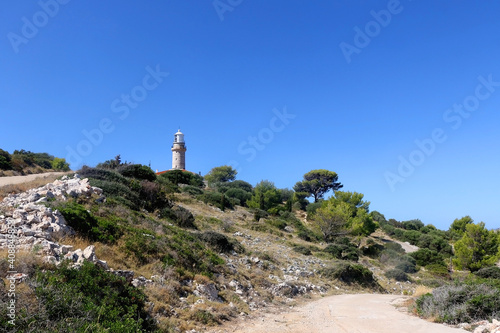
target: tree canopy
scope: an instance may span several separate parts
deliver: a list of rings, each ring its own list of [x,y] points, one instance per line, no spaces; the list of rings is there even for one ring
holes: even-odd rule
[[[465,231],[462,238],[455,243],[455,255],[454,264],[460,269],[467,269],[473,272],[485,267],[493,265],[498,260],[499,254],[499,247],[500,243],[498,234],[485,228],[485,224],[482,222],[477,224],[471,223],[466,223]]]
[[[222,183],[226,182],[230,182],[235,180],[237,173],[237,171],[230,166],[226,165],[223,166],[215,167],[210,170],[204,177],[206,181],[210,184],[214,184],[222,182]]]
[[[363,201],[364,194],[353,192],[347,192],[337,191],[334,195],[327,200],[323,201],[320,208],[314,213],[313,222],[322,233],[327,242],[332,241],[334,238],[348,234],[356,236],[365,236],[371,234],[377,228],[377,223],[373,221],[372,216],[368,214],[370,202]]]
[[[324,196],[324,194],[330,190],[336,191],[344,186],[338,181],[338,176],[335,172],[323,169],[319,169],[317,170],[313,170],[305,174],[303,180],[296,183],[293,189],[297,192],[304,192],[314,197],[314,201],[316,202]]]
[[[280,190],[273,184],[275,183],[265,180],[264,179],[254,187],[254,192],[250,200],[246,201],[249,208],[258,208],[262,210],[268,211],[282,203],[281,194]]]

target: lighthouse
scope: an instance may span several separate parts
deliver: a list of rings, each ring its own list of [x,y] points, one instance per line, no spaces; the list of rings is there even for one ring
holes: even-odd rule
[[[187,149],[185,145],[184,136],[184,135],[179,129],[174,135],[174,141],[171,149],[172,151],[172,170],[181,169],[179,170],[184,170],[185,168],[185,153]]]

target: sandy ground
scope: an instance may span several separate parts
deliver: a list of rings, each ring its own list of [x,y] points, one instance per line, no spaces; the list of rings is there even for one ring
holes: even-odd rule
[[[50,175],[62,175],[68,173],[66,172],[48,172],[50,173],[35,174],[20,176],[0,177],[0,187],[3,186],[28,182],[33,180],[37,178],[43,178]]]
[[[417,317],[405,313],[406,307],[399,307],[394,306],[405,301],[406,297],[394,295],[366,294],[357,294],[353,295],[341,295],[326,297],[298,307],[290,312],[278,314],[267,314],[260,318],[243,321],[237,324],[228,325],[233,327],[218,328],[213,332],[262,333],[331,333],[390,333],[394,332],[401,333],[440,333],[467,332],[460,329],[452,328],[439,324],[431,323]]]

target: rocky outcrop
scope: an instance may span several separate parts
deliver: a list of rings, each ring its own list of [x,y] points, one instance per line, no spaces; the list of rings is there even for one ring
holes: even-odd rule
[[[56,210],[46,207],[43,203],[53,199],[65,200],[69,197],[89,196],[94,195],[102,197],[102,192],[100,188],[90,186],[88,179],[80,179],[77,174],[72,178],[63,175],[62,179],[19,194],[12,194],[6,197],[0,204],[0,249],[5,249],[13,242],[18,250],[25,250],[43,256],[44,260],[58,264],[65,259],[70,259],[78,266],[86,260],[96,263],[107,269],[106,262],[98,260],[95,254],[95,247],[91,245],[84,249],[73,250],[73,246],[60,244],[54,240],[75,234],[74,230],[69,226],[63,216]]]

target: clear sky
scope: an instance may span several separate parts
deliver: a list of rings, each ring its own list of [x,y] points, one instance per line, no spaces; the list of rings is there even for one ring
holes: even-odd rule
[[[500,2],[492,0],[477,1],[405,0],[399,1],[327,0],[105,1],[50,0],[32,1],[6,0],[0,12],[0,147],[10,152],[20,148],[67,158],[74,170],[85,164],[92,166],[120,154],[123,160],[149,165],[162,171],[171,167],[171,143],[179,126],[186,136],[188,170],[205,174],[213,167],[231,163],[239,171],[238,178],[254,184],[266,178],[281,188],[290,188],[313,168],[336,171],[345,190],[364,193],[372,208],[397,221],[416,218],[446,230],[454,219],[468,214],[477,222],[484,221],[488,228],[500,228],[500,156],[500,19]]]

